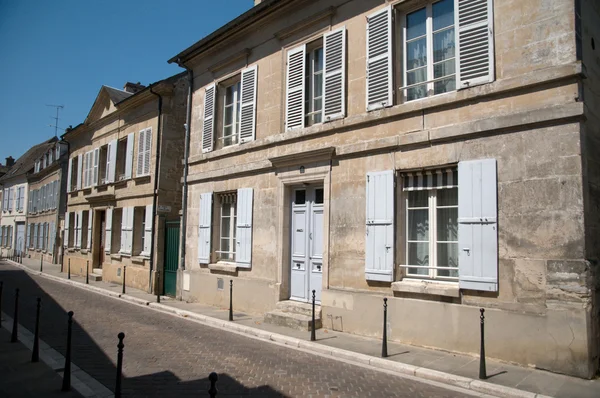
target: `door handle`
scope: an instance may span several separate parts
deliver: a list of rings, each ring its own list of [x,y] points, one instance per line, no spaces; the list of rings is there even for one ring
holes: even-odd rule
[[[469,255],[470,257],[470,248],[463,248],[462,250],[466,252],[468,257]]]
[[[294,264],[296,265],[296,269],[300,269],[301,267],[302,266],[298,263]]]
[[[312,240],[313,238],[313,234],[311,233],[309,233],[309,239]]]
[[[303,229],[297,229],[297,232],[303,232]]]

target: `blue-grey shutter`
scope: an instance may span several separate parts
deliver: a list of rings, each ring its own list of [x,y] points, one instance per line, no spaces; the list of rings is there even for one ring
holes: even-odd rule
[[[212,192],[207,193],[200,194],[199,213],[198,236],[198,262],[201,264],[208,264],[210,260],[211,225],[212,207]]]
[[[37,249],[39,248],[38,243],[38,224],[34,223],[33,226],[33,246],[36,250]]]
[[[83,154],[79,154],[78,157],[77,167],[76,186],[76,190],[80,190],[82,186],[82,182],[83,164]]]
[[[105,214],[105,242],[104,247],[105,253],[109,254],[111,253],[112,233],[112,219],[113,209],[111,208],[107,208]]]
[[[146,205],[144,225],[144,240],[143,255],[150,256],[152,248],[153,218],[153,204],[148,204],[150,205]]]
[[[391,8],[389,6],[367,16],[367,36],[366,40],[367,50],[366,93],[367,110],[369,111],[393,105],[393,95],[392,54],[392,13]]]
[[[109,142],[107,149],[107,160],[105,180],[106,183],[110,183],[115,182],[116,165],[117,145],[117,139],[113,139],[113,140]]]
[[[298,128],[303,128],[305,124],[304,120],[305,116],[305,70],[306,46],[302,45],[288,51],[287,56],[286,89],[286,130]]]
[[[323,113],[325,123],[326,122],[345,117],[345,79],[346,57],[346,28],[343,27],[324,35],[324,82],[323,86],[324,100]]]
[[[70,217],[70,213],[66,212],[65,213],[64,227],[63,232],[64,230],[63,237],[63,245],[65,248],[68,247],[69,241],[69,237]]]
[[[236,235],[236,266],[244,268],[251,268],[252,239],[252,227],[253,205],[253,188],[243,188],[237,190],[237,212]]]
[[[214,83],[205,88],[204,103],[204,112],[202,126],[202,153],[211,152],[213,149],[213,142],[215,111],[216,90],[216,86]]]
[[[460,162],[458,166],[459,201],[458,217],[459,237],[459,286],[463,289],[498,291],[498,257],[497,228],[497,184],[496,159],[477,160]]]
[[[257,64],[241,71],[241,81],[240,128],[240,143],[252,141],[255,139],[256,119],[256,102],[257,80]]]
[[[492,82],[494,78],[493,0],[455,0],[455,22],[458,27],[457,60],[457,74],[458,88],[466,88],[485,83]]]
[[[365,259],[365,275],[367,280],[392,282],[393,278],[394,264],[394,173],[391,169],[387,171],[367,173],[366,196],[366,236]]]
[[[67,193],[71,192],[72,183],[71,182],[72,176],[73,162],[73,158],[70,158],[68,163],[67,180]]]
[[[132,176],[133,159],[134,153],[134,147],[135,133],[129,133],[127,137],[126,148],[125,174],[125,179],[130,179]]]

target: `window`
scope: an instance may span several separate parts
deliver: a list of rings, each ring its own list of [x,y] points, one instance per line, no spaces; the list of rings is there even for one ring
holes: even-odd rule
[[[305,126],[310,126],[314,124],[322,122],[323,108],[323,50],[322,39],[312,43],[307,46],[305,71]]]
[[[134,220],[133,237],[134,241],[133,246],[133,255],[140,255],[143,251],[144,248],[145,230],[146,206],[142,207],[134,207]]]
[[[116,176],[118,182],[127,178],[125,173],[126,169],[127,144],[127,139],[125,138],[118,141],[117,145],[116,168]]]
[[[240,112],[241,90],[241,84],[239,75],[219,85],[219,112],[222,112],[218,134],[217,149],[235,144],[239,142],[240,122]]]
[[[4,240],[5,232],[4,234],[5,227],[3,226],[1,227],[0,228],[0,246],[4,246]]]
[[[122,217],[123,213],[121,208],[113,208],[112,212],[111,227],[111,235],[110,233],[111,241],[111,253],[116,253],[120,251],[121,247],[121,239],[122,221]]]
[[[99,163],[98,167],[99,171],[99,177],[100,179],[99,184],[102,185],[106,184],[109,180],[108,177],[108,165],[107,161],[108,151],[108,147],[109,146],[105,145],[99,148]]]
[[[575,0],[575,26],[576,48],[576,60],[582,60],[583,52],[582,30],[581,7],[581,0]]]
[[[81,173],[81,167],[80,162],[81,156],[75,156],[69,160],[70,164],[69,167],[68,180],[69,178],[68,184],[69,192],[77,190],[79,188],[78,183],[79,176]]]
[[[456,90],[456,55],[454,17],[454,0],[441,0],[418,10],[406,14],[403,20],[403,50],[404,68],[403,79],[405,83],[403,96],[405,101],[409,101]]]
[[[88,227],[91,227],[89,217],[89,212],[84,210],[81,214],[81,227],[79,232],[81,235],[81,248],[85,249],[89,247],[88,242]]]
[[[218,194],[218,211],[214,212],[217,214],[216,231],[218,235],[216,255],[217,261],[227,261],[234,262],[236,259],[236,223],[237,219],[236,208],[237,194],[234,192],[228,193]]]

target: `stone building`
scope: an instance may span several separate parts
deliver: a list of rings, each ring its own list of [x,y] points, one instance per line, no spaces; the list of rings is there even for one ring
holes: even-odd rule
[[[180,74],[152,84],[148,87],[138,84],[127,83],[122,91],[103,85],[85,121],[62,136],[70,145],[66,187],[67,195],[67,211],[65,215],[63,242],[65,249],[63,267],[70,267],[72,273],[85,275],[88,266],[91,278],[121,283],[124,277],[126,285],[149,291],[163,291],[163,280],[166,294],[175,294],[176,267],[178,255],[179,215],[181,207],[181,184],[187,80]],[[162,271],[165,258],[174,264],[164,278],[156,278],[156,271]],[[165,246],[166,234],[173,240]]]
[[[28,176],[36,170],[36,162],[45,153],[56,146],[57,138],[54,137],[50,139],[32,147],[28,151],[15,161],[5,174],[0,179],[0,187],[3,191],[2,196],[2,216],[0,219],[0,252],[2,255],[19,254],[23,255],[25,253],[27,244],[27,236],[26,227],[27,221],[29,185]]]
[[[64,219],[64,213],[66,205],[66,178],[68,158],[68,146],[66,142],[54,141],[52,145],[35,160],[33,171],[27,174],[28,189],[27,202],[26,251],[29,258],[51,263],[58,263],[61,259],[60,226]]]
[[[598,371],[600,334],[598,257],[599,250],[600,165],[595,155],[600,147],[599,114],[600,72],[594,39],[600,39],[600,4],[591,0],[436,0],[330,0],[324,1],[266,0],[169,60],[189,70],[193,79],[184,218],[186,223],[179,295],[185,300],[227,307],[229,291],[223,287],[232,278],[237,310],[264,313],[267,321],[307,327],[308,317],[303,315],[314,291],[321,311],[320,323],[329,328],[367,336],[382,336],[382,298],[388,297],[388,337],[399,342],[473,354],[479,350],[479,307],[486,308],[486,354],[495,358],[587,378]]]

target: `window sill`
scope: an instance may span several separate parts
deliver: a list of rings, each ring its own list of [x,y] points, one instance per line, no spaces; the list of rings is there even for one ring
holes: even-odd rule
[[[110,258],[113,259],[118,260],[120,261],[122,257],[122,255],[117,253],[112,253],[111,255],[110,253]]]
[[[73,248],[69,248],[66,250],[70,253],[74,253],[75,251],[75,249]]]
[[[88,254],[88,249],[82,249],[80,250],[81,254]]]
[[[130,258],[131,256],[131,254],[126,252],[121,252],[121,250],[118,254],[119,256],[124,257]]]
[[[137,176],[132,179],[137,183],[144,182],[149,182],[151,178],[150,174],[146,174],[146,175]]]
[[[458,283],[449,282],[447,283],[434,281],[430,281],[410,279],[406,279],[401,281],[393,282],[391,286],[393,291],[396,292],[417,293],[434,295],[451,297],[460,298],[460,291]]]
[[[144,264],[147,259],[148,261],[148,258],[144,256],[140,255],[136,256],[131,256],[131,259],[132,263]]]
[[[231,273],[235,273],[238,271],[238,267],[233,263],[214,263],[208,265],[209,270],[213,271]]]

